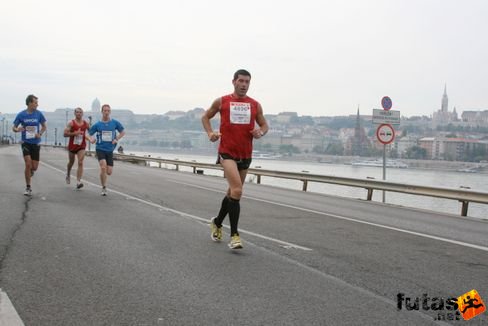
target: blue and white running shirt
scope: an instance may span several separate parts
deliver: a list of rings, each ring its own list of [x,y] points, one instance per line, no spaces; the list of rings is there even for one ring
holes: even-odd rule
[[[112,141],[116,138],[117,132],[121,132],[125,129],[120,122],[114,119],[110,119],[112,120],[106,122],[102,121],[99,121],[92,126],[89,130],[89,134],[92,135],[96,133],[96,140],[97,138],[96,146],[96,150],[99,150],[107,152],[113,152],[117,144],[112,144]]]
[[[22,142],[33,144],[37,144],[41,143],[41,138],[36,138],[35,135],[40,132],[40,125],[47,121],[41,111],[35,110],[30,114],[27,109],[18,113],[13,123],[14,126],[17,127],[21,124],[24,129],[21,133],[21,137]]]

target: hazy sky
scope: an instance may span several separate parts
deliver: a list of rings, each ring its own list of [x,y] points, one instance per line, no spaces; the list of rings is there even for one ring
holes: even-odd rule
[[[440,108],[445,82],[449,98],[449,110],[456,106],[458,113],[471,109],[488,109],[488,0],[311,0],[291,1],[251,0],[245,1],[203,0],[129,0],[17,0],[1,2],[0,10],[0,112],[16,112],[23,108],[26,95],[32,93],[39,97],[40,109],[50,111],[60,108],[80,106],[89,109],[94,98],[98,97],[102,103],[109,103],[115,109],[130,109],[137,113],[164,113],[170,110],[188,110],[197,107],[207,108],[214,99],[233,90],[231,81],[234,71],[240,68],[248,69],[253,75],[249,95],[261,102],[265,113],[296,111],[300,115],[354,115],[359,104],[361,114],[371,114],[373,108],[380,108],[381,96],[388,95],[393,99],[393,109],[400,110],[402,115],[429,115]]]

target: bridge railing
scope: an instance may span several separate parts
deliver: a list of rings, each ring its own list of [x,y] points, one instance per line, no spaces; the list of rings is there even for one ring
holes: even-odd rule
[[[255,175],[257,184],[261,184],[261,176],[295,180],[299,180],[303,183],[302,190],[307,192],[307,187],[309,182],[325,183],[352,187],[363,188],[367,190],[367,195],[366,200],[371,201],[374,190],[385,191],[440,198],[456,200],[462,203],[461,212],[461,216],[467,216],[468,208],[470,202],[488,204],[488,193],[472,191],[467,189],[444,188],[419,185],[407,184],[371,179],[362,179],[324,175],[304,173],[267,170],[258,168],[249,168],[248,174]],[[139,164],[149,165],[154,162],[161,168],[163,164],[174,165],[177,171],[182,166],[192,167],[194,173],[203,173],[203,169],[223,170],[221,166],[216,164],[166,159],[158,158],[147,156],[141,157],[141,156],[118,154],[114,154],[114,158],[122,161],[126,161]],[[94,155],[93,150],[86,155]]]

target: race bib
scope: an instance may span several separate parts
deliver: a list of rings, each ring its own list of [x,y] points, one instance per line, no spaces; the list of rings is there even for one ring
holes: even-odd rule
[[[26,125],[25,130],[26,139],[34,139],[37,132],[37,127],[35,126],[27,126]]]
[[[251,107],[250,103],[232,102],[230,104],[230,120],[231,124],[249,124],[251,121]]]
[[[85,137],[81,134],[82,135],[78,135],[74,136],[73,143],[76,145],[81,145],[83,141],[83,137]]]
[[[113,138],[112,137],[112,131],[102,131],[102,141],[107,142],[112,142]]]

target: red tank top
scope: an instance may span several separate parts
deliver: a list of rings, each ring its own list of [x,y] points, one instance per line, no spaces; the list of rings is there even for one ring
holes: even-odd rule
[[[238,98],[232,94],[221,97],[220,119],[220,131],[221,135],[219,149],[219,153],[224,153],[229,155],[236,159],[248,159],[252,158],[252,145],[253,137],[251,132],[254,128],[258,107],[258,102],[250,97],[246,97],[242,99]]]
[[[86,141],[85,137],[86,131],[89,126],[88,124],[84,119],[81,125],[77,124],[76,120],[72,120],[71,123],[72,126],[70,131],[73,132],[78,131],[76,130],[80,130],[83,132],[79,135],[75,136],[71,136],[69,137],[69,141],[68,150],[70,151],[74,151],[87,148],[86,147]]]

